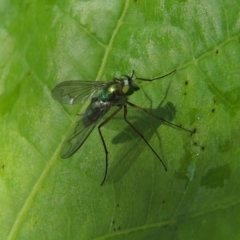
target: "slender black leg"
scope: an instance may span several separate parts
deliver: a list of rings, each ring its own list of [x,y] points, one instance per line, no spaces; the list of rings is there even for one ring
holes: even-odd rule
[[[110,121],[122,108],[122,106],[120,106],[117,110],[113,112],[110,116],[101,123],[98,126],[98,130],[103,144],[105,152],[106,160],[105,172],[103,180],[101,184],[101,187],[104,183],[107,175],[108,163],[108,153],[109,153],[107,149],[107,148],[103,135],[101,131],[101,127],[102,127]]]
[[[165,119],[162,118],[148,111],[143,108],[132,103],[127,101],[126,103],[132,107],[139,109],[145,112],[151,116],[156,118],[170,125],[181,129],[191,133],[192,134],[196,133],[195,132],[195,130],[192,131],[177,125],[165,120]]]
[[[149,79],[143,78],[139,78],[137,77],[136,79],[144,81],[150,81],[148,82],[152,81],[163,78],[177,71],[176,70],[176,69],[172,71],[171,72],[159,77]],[[133,70],[133,74],[134,76],[134,72]]]
[[[152,151],[160,161],[164,167],[165,169],[165,171],[167,171],[167,167],[166,166],[162,160],[151,146],[147,141],[143,135],[127,120],[127,105],[124,105],[124,119],[135,132],[140,136]]]

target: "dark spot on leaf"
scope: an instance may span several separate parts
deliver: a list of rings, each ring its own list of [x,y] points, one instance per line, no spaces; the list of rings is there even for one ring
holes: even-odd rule
[[[214,109],[213,107],[212,112],[215,112],[215,108]]]
[[[203,150],[204,152],[205,148],[204,145],[203,147],[202,145],[201,150]]]
[[[191,134],[191,136],[197,132],[197,130],[198,129],[194,128]]]
[[[185,85],[188,85],[188,80],[186,80],[185,83]]]
[[[216,54],[220,53],[219,52],[218,48],[216,51]]]
[[[224,186],[225,181],[227,181],[230,177],[231,173],[231,169],[229,164],[227,164],[214,168],[209,169],[205,176],[202,177],[201,182],[201,186],[203,186],[207,188],[214,189],[218,188],[223,188]]]

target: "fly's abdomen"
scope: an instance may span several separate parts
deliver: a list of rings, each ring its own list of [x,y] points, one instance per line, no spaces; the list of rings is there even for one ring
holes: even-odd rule
[[[82,116],[82,121],[83,123],[86,127],[99,120],[110,108],[111,107],[111,103],[107,101],[108,102],[103,102],[97,98],[93,98],[90,104],[87,108],[85,112]]]

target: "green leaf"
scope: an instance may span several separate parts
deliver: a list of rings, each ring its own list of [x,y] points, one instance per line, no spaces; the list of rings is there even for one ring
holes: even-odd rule
[[[0,41],[0,66],[1,70],[0,93],[0,143],[1,147],[0,162],[0,235],[2,239],[138,239],[239,239],[240,235],[239,147],[240,89],[239,73],[240,53],[240,4],[239,0],[227,1],[145,1],[139,0],[113,1],[109,0],[97,1],[3,1],[1,2]],[[177,73],[150,83],[140,83],[141,89],[128,100],[190,130],[196,129],[196,133],[192,135],[185,131],[171,127],[146,114],[128,107],[128,118],[140,131],[168,167],[167,173],[158,159],[146,144],[125,122],[121,113],[101,128],[109,151],[109,164],[107,180],[102,187],[100,186],[105,170],[105,154],[97,129],[94,130],[80,150],[72,157],[66,160],[59,157],[61,145],[69,129],[79,118],[78,114],[86,109],[87,103],[72,106],[62,105],[52,99],[51,90],[57,83],[71,79],[96,80],[108,80],[135,71],[138,77],[149,78],[163,75],[175,69]]]

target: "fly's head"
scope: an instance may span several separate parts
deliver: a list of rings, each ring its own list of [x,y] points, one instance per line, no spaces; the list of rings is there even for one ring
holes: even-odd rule
[[[129,76],[125,75],[122,76],[125,78],[122,78],[123,85],[122,90],[123,94],[127,96],[132,95],[134,92],[139,90],[140,89],[138,85],[134,83],[133,78]]]

